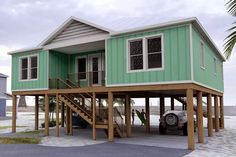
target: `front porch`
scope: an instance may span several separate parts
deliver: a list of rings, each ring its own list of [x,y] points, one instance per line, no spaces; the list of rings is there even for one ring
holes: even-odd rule
[[[94,86],[105,86],[105,40],[100,40],[102,41],[97,41],[89,43],[73,45],[70,46],[51,49],[48,51],[49,55],[49,74],[48,79],[49,89],[64,89],[69,87],[64,85],[69,83],[70,87],[69,88],[87,87]]]

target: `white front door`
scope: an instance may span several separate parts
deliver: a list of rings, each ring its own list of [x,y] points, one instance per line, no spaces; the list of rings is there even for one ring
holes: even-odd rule
[[[93,54],[95,55],[90,55],[89,58],[89,76],[90,84],[93,85],[101,85],[102,83],[102,69],[101,54]]]

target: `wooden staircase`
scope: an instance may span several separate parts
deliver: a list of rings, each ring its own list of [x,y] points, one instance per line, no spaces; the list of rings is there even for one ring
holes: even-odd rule
[[[64,104],[68,106],[70,109],[76,113],[91,125],[92,125],[93,120],[90,111],[86,111],[86,109],[79,105],[75,102],[74,101],[69,99],[65,96],[61,95],[59,95],[59,100],[63,102],[64,102]]]
[[[87,109],[85,106],[82,105],[81,106],[79,101],[76,101],[76,95],[70,94],[59,94],[58,98],[59,98],[60,102],[61,101],[67,106],[74,112],[77,113],[77,114],[91,125],[93,125],[93,120],[92,111]],[[114,124],[114,136],[117,137],[124,137],[121,130],[119,126],[115,121]],[[104,129],[107,134],[108,132],[108,124],[103,122],[97,122],[96,124],[96,128],[99,129]]]

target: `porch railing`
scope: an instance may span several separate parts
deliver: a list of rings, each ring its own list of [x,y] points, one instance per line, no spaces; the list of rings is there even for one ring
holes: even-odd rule
[[[67,81],[65,81],[60,78],[50,78],[49,81],[49,88],[52,89],[65,89],[72,88],[74,87],[69,84],[65,82]]]
[[[73,84],[79,87],[87,86],[98,85],[105,85],[105,72],[103,71],[95,71],[91,72],[87,72],[73,73],[68,74],[68,80]]]

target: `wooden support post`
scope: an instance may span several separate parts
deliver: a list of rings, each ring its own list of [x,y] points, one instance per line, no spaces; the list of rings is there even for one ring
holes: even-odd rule
[[[44,99],[45,103],[45,136],[49,136],[49,98],[47,94],[46,94]]]
[[[197,120],[198,136],[198,143],[203,143],[204,141],[204,137],[203,122],[203,114],[202,99],[202,92],[198,92],[197,95]]]
[[[127,137],[131,137],[131,130],[132,132],[131,127],[131,110],[130,99],[129,95],[126,95],[125,100],[126,105],[125,103],[126,120],[127,130],[126,131]]]
[[[100,117],[102,113],[101,110],[102,112],[101,108],[102,110],[102,104],[101,99],[100,97],[98,100],[99,104],[98,102],[98,113]]]
[[[35,96],[35,130],[38,130],[39,114],[39,96]]]
[[[15,133],[16,131],[16,117],[17,111],[16,106],[17,96],[16,95],[12,95],[12,132]]]
[[[175,98],[171,97],[171,110],[174,110],[174,99]]]
[[[145,104],[146,118],[146,125],[145,123],[146,128],[146,132],[149,133],[150,131],[150,110],[149,97],[145,97]]]
[[[64,127],[65,114],[64,111],[65,111],[64,104],[65,103],[61,102],[61,127]]]
[[[221,96],[220,99],[220,125],[221,123],[220,128],[223,129],[224,129],[224,109],[223,100],[223,96]]]
[[[208,136],[211,137],[213,136],[213,129],[212,114],[212,96],[213,95],[209,94],[207,96],[207,109],[208,123]]]
[[[66,134],[69,135],[70,133],[70,109],[66,104]]]
[[[161,118],[164,113],[165,111],[165,100],[164,96],[160,96],[160,116]]]
[[[69,125],[69,129],[70,133],[68,133],[72,136],[73,135],[73,131],[72,120],[72,111],[73,110],[69,109],[69,122],[70,120]]]
[[[188,124],[187,122],[188,126],[187,124],[188,134],[188,149],[193,150],[195,149],[194,138],[194,126],[193,111],[193,89],[187,89],[186,95],[187,99],[187,112]]]
[[[111,143],[113,141],[114,137],[114,131],[113,116],[113,94],[112,92],[108,92],[108,139]]]
[[[93,111],[92,109],[93,113],[93,127],[92,125],[93,131],[93,140],[96,140],[96,95],[94,91],[92,95],[93,99],[92,103],[93,107]]]
[[[218,132],[219,130],[219,116],[218,103],[218,96],[215,95],[214,98],[214,106],[215,120],[215,132]]]
[[[60,131],[59,128],[60,130],[59,125],[59,98],[57,93],[56,95],[56,136],[59,137],[59,133]]]

